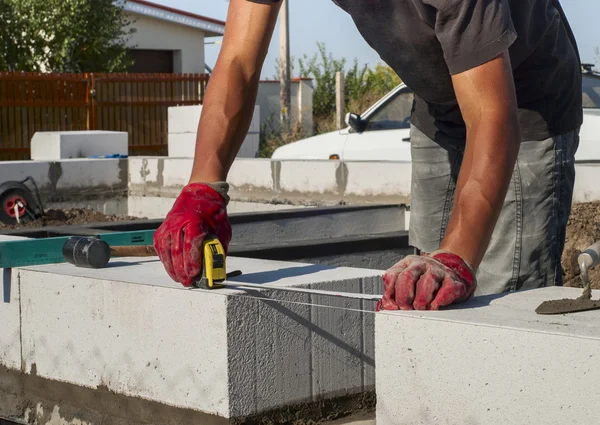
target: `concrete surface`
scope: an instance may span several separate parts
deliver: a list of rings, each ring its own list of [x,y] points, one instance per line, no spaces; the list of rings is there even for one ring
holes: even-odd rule
[[[128,208],[126,214],[135,217],[145,217],[149,219],[157,219],[164,218],[173,206],[175,198],[153,197],[130,196],[128,200]],[[277,204],[272,204],[253,202],[245,202],[231,201],[228,206],[228,213],[239,213],[262,212],[309,208],[310,207],[299,205]]]
[[[128,155],[128,132],[100,131],[62,131],[60,132],[36,132],[31,141],[31,159],[35,161],[44,161],[81,158],[87,158],[91,156],[117,154]]]
[[[2,284],[2,298],[0,302],[0,364],[13,369],[19,368],[21,363],[20,346],[20,319],[18,289],[16,286],[16,273],[10,269],[0,269]]]
[[[16,281],[16,271],[9,269],[0,269],[0,278],[2,281],[2,291],[0,301],[0,364],[10,368],[20,368],[20,317],[19,308],[18,287]],[[25,239],[23,237],[4,235],[0,235],[0,242],[6,242]]]
[[[22,180],[29,176],[33,177],[40,191],[45,206],[52,206],[66,202],[72,207],[83,205],[95,205],[100,209],[104,209],[104,202],[110,202],[112,210],[121,211],[126,210],[128,187],[128,159],[70,159],[57,161],[9,161],[0,163],[0,182],[11,180]]]
[[[552,287],[500,296],[477,297],[467,305],[438,312],[388,312],[376,315],[377,411],[377,425],[441,424],[448,425],[483,424],[528,425],[597,424],[600,416],[598,397],[600,338],[600,310],[566,315],[541,316],[535,313],[535,308],[544,300],[579,297],[581,289]],[[593,298],[600,299],[600,291],[594,291]]]
[[[357,205],[388,204],[408,204],[410,200],[410,163],[358,162],[347,163],[336,161],[273,161],[265,159],[238,158],[232,165],[228,178],[230,185],[230,195],[233,201],[256,203],[282,203],[295,205],[322,206],[338,205],[342,203]],[[138,158],[130,158],[130,175],[129,190],[130,196],[175,198],[189,179],[193,162],[191,158]]]
[[[410,203],[411,164],[396,162],[283,161],[274,161],[263,159],[238,158],[233,164],[228,178],[231,188],[230,212],[268,211],[300,207],[345,205],[371,205],[375,204],[396,205]],[[11,161],[0,164],[0,181],[21,180],[31,175],[38,184],[45,204],[50,207],[89,207],[109,214],[116,213],[152,218],[162,218],[170,209],[176,197],[188,182],[193,162],[192,158],[133,157],[128,159],[77,159],[54,161]],[[599,169],[597,164],[576,164],[577,177],[574,192],[574,202],[600,201],[600,193],[592,183]],[[409,214],[398,230],[407,230]]]
[[[76,268],[67,264],[23,268],[18,271],[20,302],[21,344],[17,367],[28,376],[135,397],[227,418],[246,416],[319,399],[360,394],[374,389],[373,314],[284,302],[314,303],[373,310],[375,302],[347,300],[265,290],[259,294],[265,299],[243,296],[244,291],[229,289],[210,291],[186,289],[169,279],[160,262],[153,259],[117,259],[106,269],[96,270]],[[242,269],[245,274],[233,280],[255,283],[338,289],[346,291],[381,293],[380,271],[326,267],[304,264],[228,258],[228,270]],[[268,298],[283,300],[278,303],[269,302]],[[19,301],[12,299],[8,306],[12,307]],[[15,362],[6,363],[14,368]]]
[[[180,106],[168,108],[168,156],[174,158],[193,158],[195,153],[195,149],[198,125],[201,117],[202,105],[194,105],[192,106]],[[251,123],[246,137],[236,157],[245,158],[254,158],[258,157],[259,148],[260,126],[260,106],[255,106]]]
[[[573,201],[576,202],[591,202],[600,200],[600,188],[595,182],[597,181],[600,170],[600,163],[583,163],[581,164],[576,164],[576,176],[574,188]]]

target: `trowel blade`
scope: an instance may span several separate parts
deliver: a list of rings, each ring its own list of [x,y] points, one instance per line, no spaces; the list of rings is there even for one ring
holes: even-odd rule
[[[557,300],[546,301],[539,305],[535,311],[538,314],[542,315],[563,314],[586,311],[600,309],[600,300],[580,299],[563,299]]]

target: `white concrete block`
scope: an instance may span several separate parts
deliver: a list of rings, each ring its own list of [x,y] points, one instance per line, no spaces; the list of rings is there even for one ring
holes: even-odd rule
[[[352,197],[367,197],[371,196],[376,197],[380,202],[382,197],[399,198],[410,198],[411,186],[411,162],[347,162],[348,178],[345,195]]]
[[[273,163],[267,159],[255,159],[237,158],[233,163],[228,176],[228,182],[233,190],[246,190],[250,192],[255,191],[270,191],[274,189],[273,176]]]
[[[142,157],[131,157],[129,160],[129,184],[137,184],[158,183],[159,179],[159,162],[162,158]]]
[[[128,132],[96,131],[68,131],[66,132],[36,132],[31,141],[31,158],[34,160],[54,160],[76,158],[86,158],[91,156],[115,154],[128,155]]]
[[[129,196],[128,203],[127,215],[135,217],[144,217],[150,219],[163,219],[171,209],[176,198],[172,197],[142,196]],[[274,204],[254,202],[250,202],[230,201],[227,207],[228,214],[240,213],[261,212],[312,208],[308,206],[281,204]]]
[[[189,181],[193,165],[193,160],[190,158],[166,158],[163,160],[162,171],[162,185],[166,187],[177,186],[183,188]]]
[[[169,119],[168,126],[168,156],[175,158],[193,158],[194,156],[198,129],[202,108],[201,104],[192,106],[170,107],[168,114]],[[260,128],[260,108],[257,104],[253,112],[253,117],[249,127],[248,133],[239,152],[238,156],[254,158],[257,157]]]
[[[110,187],[118,185],[126,188],[128,177],[127,166],[128,164],[127,159],[83,159],[81,160],[65,160],[58,163],[54,163],[50,166],[55,168],[57,174],[56,187],[58,189],[101,187]]]
[[[280,188],[282,192],[295,192],[300,193],[305,192],[323,194],[329,193],[334,194],[338,194],[341,189],[336,176],[336,171],[339,164],[335,161],[281,161]]]
[[[197,139],[196,133],[169,133],[168,138],[168,156],[171,158],[193,158],[195,153],[196,137]]]
[[[17,271],[10,269],[0,269],[2,281],[2,297],[0,301],[0,364],[11,369],[19,369],[21,365],[20,321],[19,294]],[[14,239],[4,236],[0,240],[5,241]]]
[[[129,183],[130,187],[142,188],[146,185],[146,189],[152,188],[160,191],[161,188],[178,187],[183,188],[189,181],[193,164],[193,158],[142,157],[138,158],[130,158],[129,165]]]
[[[135,217],[145,217],[149,219],[164,219],[167,214],[171,209],[176,199],[175,197],[138,196],[134,196],[130,195],[128,199],[128,215]]]
[[[363,347],[372,347],[373,328],[363,328],[364,313],[298,304],[310,302],[333,306],[350,305],[374,310],[373,301],[346,302],[334,298],[263,290],[257,299],[244,291],[229,289],[207,291],[186,289],[169,279],[161,263],[152,259],[125,259],[117,259],[110,267],[98,270],[83,269],[64,264],[25,268],[20,271],[22,306],[22,351],[25,370],[30,372],[34,367],[38,376],[93,388],[102,385],[115,392],[230,418],[249,415],[271,409],[333,396],[360,393],[373,387],[373,382],[363,380],[367,369],[373,362],[373,352],[364,352]],[[381,272],[372,270],[337,268],[307,264],[228,258],[228,270],[241,269],[245,274],[232,280],[242,282],[361,291],[372,291],[377,287]]]
[[[297,205],[277,204],[262,203],[254,202],[250,202],[230,201],[230,202],[227,208],[229,214],[236,213],[259,212],[277,211],[286,210],[292,210],[310,208],[314,208],[310,206]]]
[[[596,183],[598,176],[600,173],[600,167],[596,164],[576,164],[576,176],[573,197],[573,202],[591,202],[600,200],[600,188]]]
[[[476,297],[467,304],[438,312],[382,312],[376,315],[377,425],[415,424],[432,425],[496,424],[523,425],[596,424],[600,415],[598,400],[600,337],[600,310],[564,315],[536,315],[535,308],[543,301],[552,299],[577,298],[581,293],[581,289],[551,287],[499,296]],[[600,298],[600,291],[594,291],[594,299]]]
[[[24,179],[30,175],[35,180],[38,185],[43,185],[49,182],[49,162],[19,161],[5,161],[0,163],[0,182],[15,180],[19,181]]]
[[[177,133],[191,133],[196,134],[201,116],[202,105],[190,105],[186,106],[168,107],[168,131],[170,134]]]
[[[0,168],[0,182],[11,180],[21,180],[29,176],[33,177],[38,187],[51,186],[58,189],[104,186],[111,186],[121,184],[127,184],[127,159],[73,159],[53,162],[39,161],[14,161],[2,162]]]

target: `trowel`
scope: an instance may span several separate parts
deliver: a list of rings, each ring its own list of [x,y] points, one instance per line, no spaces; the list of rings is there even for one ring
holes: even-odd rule
[[[564,314],[591,310],[600,309],[600,300],[591,300],[591,284],[589,280],[588,271],[600,263],[600,240],[579,254],[577,261],[580,269],[581,278],[584,286],[582,295],[576,299],[565,299],[545,301],[536,308],[536,313],[548,315],[555,314]]]

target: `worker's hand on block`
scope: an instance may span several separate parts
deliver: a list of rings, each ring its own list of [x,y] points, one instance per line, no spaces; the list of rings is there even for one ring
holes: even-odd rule
[[[383,276],[385,293],[377,309],[386,310],[437,310],[441,307],[468,300],[474,293],[476,286],[476,279],[471,267],[460,256],[444,251],[437,251],[427,256],[411,255],[404,258],[388,270]]]
[[[226,253],[233,233],[227,215],[225,197],[207,184],[199,183],[191,183],[183,189],[163,223],[155,233],[154,240],[155,249],[167,272],[171,278],[187,287],[192,285],[194,278],[198,277],[201,271],[202,261],[202,242],[209,233],[218,238]]]

